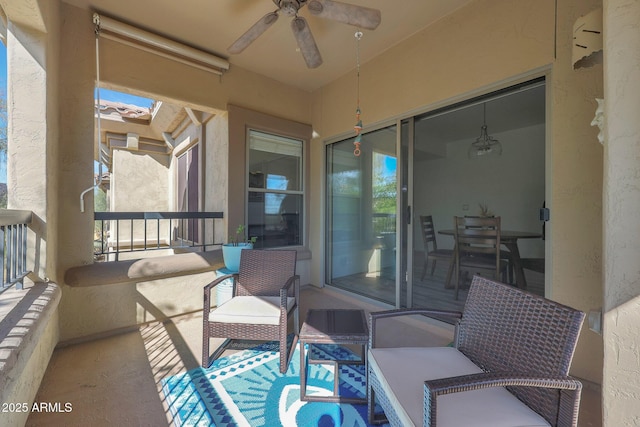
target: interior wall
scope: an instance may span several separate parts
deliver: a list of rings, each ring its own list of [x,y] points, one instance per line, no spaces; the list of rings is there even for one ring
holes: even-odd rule
[[[552,148],[547,155],[551,162],[547,164],[547,207],[551,207],[551,219],[546,229],[553,242],[548,251],[554,261],[548,275],[552,288],[552,298],[587,312],[602,304],[601,261],[601,226],[602,152],[595,139],[598,131],[589,126],[595,110],[595,96],[602,96],[602,66],[574,73],[571,64],[572,32],[575,19],[598,6],[600,1],[559,0],[556,32],[555,1],[513,2],[506,0],[477,0],[362,65],[360,69],[360,103],[365,129],[377,122],[431,110],[542,75],[546,67],[552,67],[549,81],[547,146]],[[312,144],[312,157],[322,159],[324,155],[324,141],[337,135],[350,134],[354,121],[355,71],[314,92],[313,111],[314,130],[320,135]],[[600,384],[602,376],[602,338],[584,327],[571,371],[576,375]],[[321,254],[324,229],[322,199],[312,202],[311,234],[312,250]],[[324,164],[317,162],[312,167],[312,188],[323,188]],[[312,276],[313,282],[324,283],[323,263],[314,263]],[[365,34],[361,43],[367,43]]]
[[[503,144],[503,152],[500,157],[472,159],[467,158],[467,151],[472,140],[456,141],[447,143],[445,157],[420,161],[417,154],[414,166],[414,210],[416,219],[421,215],[432,215],[436,229],[453,229],[453,216],[480,215],[480,204],[486,205],[492,214],[501,217],[502,229],[542,232],[542,224],[537,216],[545,198],[545,125],[539,125],[500,133],[490,133]],[[525,258],[545,258],[543,239],[522,239],[517,242],[521,256]],[[448,236],[437,236],[439,248],[453,249],[453,238]],[[421,229],[416,227],[414,241],[419,249],[422,245]]]

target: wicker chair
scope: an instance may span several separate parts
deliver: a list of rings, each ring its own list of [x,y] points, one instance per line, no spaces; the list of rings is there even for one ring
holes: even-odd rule
[[[299,278],[296,274],[296,251],[286,250],[243,250],[241,255],[239,273],[220,277],[204,287],[203,332],[203,348],[202,367],[208,367],[225,350],[232,340],[264,341],[275,340],[279,342],[280,354],[280,372],[287,372],[288,365],[298,340],[294,339],[289,350],[287,344],[287,331],[289,318],[293,314],[295,335],[297,339],[299,328]],[[211,309],[211,289],[229,278],[233,279],[233,297],[215,309]],[[209,356],[209,342],[212,337],[226,339],[213,355]]]
[[[372,424],[387,419],[392,426],[537,426],[576,426],[582,385],[568,374],[579,333],[585,314],[550,300],[480,276],[474,276],[463,312],[422,309],[399,309],[370,314],[370,348],[368,354],[368,395],[369,419]],[[453,347],[377,348],[375,341],[377,323],[382,319],[415,314],[430,316],[450,316],[457,321]],[[384,414],[374,414],[376,402],[383,408]]]

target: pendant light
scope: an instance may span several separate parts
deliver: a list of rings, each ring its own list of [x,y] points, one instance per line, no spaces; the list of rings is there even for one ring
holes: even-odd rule
[[[488,135],[486,121],[486,101],[483,105],[483,123],[480,135],[471,145],[468,150],[468,157],[471,159],[482,157],[489,157],[500,156],[502,153],[502,145],[498,140]]]

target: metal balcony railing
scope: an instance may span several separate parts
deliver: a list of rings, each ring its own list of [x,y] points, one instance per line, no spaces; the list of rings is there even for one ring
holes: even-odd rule
[[[94,258],[98,261],[118,261],[121,254],[126,253],[167,249],[190,248],[196,248],[205,251],[212,247],[221,245],[216,239],[216,223],[223,220],[223,212],[95,212],[94,216],[96,236],[94,243]]]
[[[19,289],[22,289],[23,280],[30,272],[27,267],[28,233],[28,228],[32,221],[33,215],[31,211],[2,209],[0,212],[0,266],[2,277],[2,282],[0,286],[0,293],[14,285]]]
[[[378,213],[373,213],[372,217],[373,231],[374,235],[382,235],[380,234],[395,232],[396,230],[396,214]]]

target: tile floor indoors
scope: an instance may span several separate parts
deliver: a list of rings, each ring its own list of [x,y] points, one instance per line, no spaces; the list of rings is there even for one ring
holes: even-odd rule
[[[172,425],[172,418],[166,407],[160,388],[161,379],[199,366],[201,361],[202,319],[201,313],[194,313],[143,325],[139,330],[93,341],[59,348],[55,350],[36,398],[40,402],[59,402],[72,404],[72,411],[65,413],[31,413],[26,426],[93,426],[151,426],[156,427]],[[443,345],[451,341],[452,327],[445,325],[427,325],[424,321],[413,319],[400,325],[391,320],[379,330],[383,345],[392,346],[402,343],[412,345]],[[301,323],[309,308],[320,307],[351,308],[362,308],[367,311],[385,309],[379,306],[363,302],[341,292],[327,288],[303,287],[301,299]],[[601,427],[600,393],[594,387],[587,385],[583,391],[579,427]],[[402,334],[392,333],[402,326]]]

